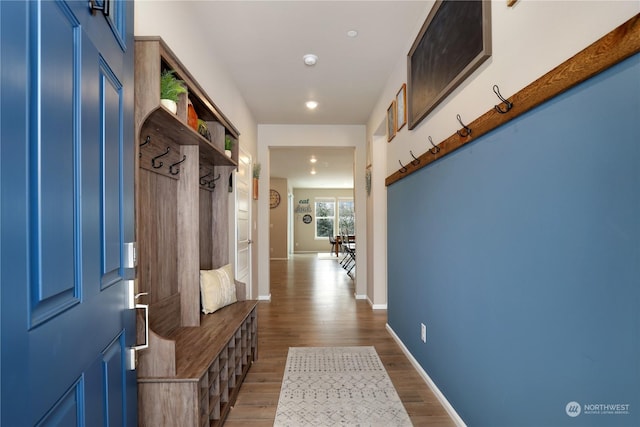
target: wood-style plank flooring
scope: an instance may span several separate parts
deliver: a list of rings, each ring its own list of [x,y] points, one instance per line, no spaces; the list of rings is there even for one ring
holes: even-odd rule
[[[354,300],[354,282],[348,277],[335,259],[323,259],[314,254],[294,255],[290,260],[271,261],[271,301],[258,303],[258,359],[251,368],[240,390],[235,406],[229,414],[225,426],[273,426],[287,355],[288,347],[315,346],[374,346],[382,361],[412,421],[415,426],[455,426],[453,422],[424,381],[416,371],[386,329],[386,310],[372,310],[367,300]]]

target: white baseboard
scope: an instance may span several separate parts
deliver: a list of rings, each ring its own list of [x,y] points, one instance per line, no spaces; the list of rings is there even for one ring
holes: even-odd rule
[[[365,295],[354,294],[356,300],[368,299],[367,298],[367,296]]]
[[[403,352],[437,398],[454,422],[459,427],[466,427],[465,423],[452,406],[423,368],[413,356],[406,347],[390,326],[386,323],[386,328],[401,348]]]
[[[367,297],[367,301],[373,310],[386,310],[387,308],[387,304],[375,304],[371,301],[369,297]]]
[[[259,301],[271,301],[271,294],[267,294],[269,295],[259,295],[258,298]]]

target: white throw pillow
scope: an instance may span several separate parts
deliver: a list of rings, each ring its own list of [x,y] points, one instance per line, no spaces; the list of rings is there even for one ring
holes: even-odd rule
[[[233,271],[230,264],[215,270],[200,270],[200,282],[202,305],[202,313],[212,313],[225,306],[237,301],[235,283],[233,279]]]

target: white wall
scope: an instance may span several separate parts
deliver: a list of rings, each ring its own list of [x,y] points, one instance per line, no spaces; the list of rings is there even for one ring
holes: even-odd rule
[[[434,142],[439,143],[456,132],[460,127],[455,117],[458,113],[467,124],[494,107],[499,101],[492,90],[494,83],[498,85],[503,96],[509,97],[592,43],[633,16],[640,12],[640,1],[561,1],[519,0],[514,7],[508,7],[505,0],[493,0],[492,5],[492,57],[482,65],[450,95],[411,131],[405,126],[387,146],[386,177],[399,169],[399,159],[404,165],[411,160],[409,149],[417,156],[428,150],[428,136],[432,136]],[[397,53],[395,60],[397,64],[368,121],[367,136],[371,137],[385,117],[387,108],[406,79],[406,57],[414,40],[408,40],[405,49]],[[421,24],[415,28],[414,35],[418,34]],[[429,14],[425,10],[424,19]]]
[[[135,36],[160,36],[192,75],[221,111],[240,132],[240,143],[246,153],[250,153],[255,161],[257,150],[257,124],[224,64],[217,61],[210,48],[205,37],[188,29],[200,27],[197,2],[167,1],[136,1],[134,31]],[[255,204],[253,204],[252,241],[257,242]],[[251,287],[253,296],[258,294],[258,275],[253,274]],[[230,261],[235,263],[234,238],[230,238]],[[230,218],[230,236],[236,236],[232,232],[235,219],[233,214]],[[252,258],[256,259],[258,245],[254,244],[252,248]]]
[[[368,239],[366,248],[367,266],[368,270],[367,299],[373,309],[387,309],[387,197],[385,183],[385,174],[387,139],[385,132],[386,121],[382,121],[379,129],[369,141],[369,153],[367,166],[371,165],[371,190],[367,200],[367,231]]]
[[[334,147],[351,147],[355,148],[354,157],[354,200],[357,219],[356,226],[356,233],[358,237],[358,243],[366,247],[366,215],[359,215],[360,212],[366,212],[366,197],[364,172],[366,157],[365,125],[258,125],[258,138],[260,142],[258,149],[258,159],[261,163],[264,176],[270,176],[269,163],[269,148],[275,147],[319,146]],[[269,223],[269,205],[267,197],[260,197],[258,201],[258,211],[259,257],[258,274],[261,278],[259,285],[259,299],[270,299],[269,266],[269,243],[268,239]],[[356,267],[355,290],[356,298],[366,298],[367,271],[365,254],[361,251],[356,254]],[[261,179],[259,190],[260,194],[269,194],[269,181]]]

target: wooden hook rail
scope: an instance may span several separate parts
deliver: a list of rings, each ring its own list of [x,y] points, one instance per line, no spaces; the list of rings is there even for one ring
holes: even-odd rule
[[[463,137],[456,132],[438,144],[439,151],[428,150],[417,158],[419,162],[415,161],[408,163],[398,170],[386,178],[385,185],[389,186],[465,145],[575,86],[602,72],[616,64],[640,52],[640,13],[633,17],[603,37],[513,95],[509,100],[504,99],[505,104],[509,103],[513,106],[503,114],[494,107],[470,123],[466,127],[473,129],[473,133]]]

